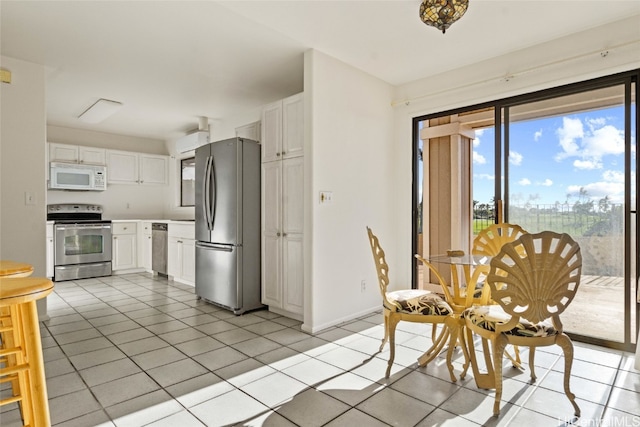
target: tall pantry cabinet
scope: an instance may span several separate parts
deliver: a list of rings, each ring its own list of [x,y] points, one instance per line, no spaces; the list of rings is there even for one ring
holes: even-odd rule
[[[302,93],[268,105],[262,111],[262,211],[262,302],[269,306],[270,310],[302,320],[304,295],[303,276],[303,199],[304,177],[303,163],[304,125],[304,107]]]

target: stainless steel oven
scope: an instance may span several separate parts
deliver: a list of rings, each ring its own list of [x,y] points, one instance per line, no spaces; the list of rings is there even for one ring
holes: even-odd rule
[[[54,221],[54,281],[60,281],[111,275],[112,271],[112,221],[102,220],[102,208],[97,205],[77,205],[49,205],[47,218]]]

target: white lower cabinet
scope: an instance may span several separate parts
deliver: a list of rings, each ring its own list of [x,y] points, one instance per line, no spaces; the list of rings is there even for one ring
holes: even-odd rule
[[[137,222],[119,222],[111,224],[113,228],[112,235],[112,271],[135,269],[138,267],[137,260]]]
[[[139,267],[144,269],[145,271],[150,272],[152,271],[152,223],[148,221],[143,221],[141,224],[138,236],[138,255]]]
[[[178,224],[170,223],[168,227],[168,258],[167,273],[169,277],[175,281],[191,285],[195,285],[195,224]]]
[[[46,226],[46,277],[53,278],[54,274],[54,230],[53,232],[54,227],[52,223],[47,223]]]

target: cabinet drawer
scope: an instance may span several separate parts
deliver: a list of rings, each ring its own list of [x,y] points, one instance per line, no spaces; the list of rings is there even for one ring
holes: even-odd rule
[[[142,231],[143,234],[146,235],[151,235],[152,233],[152,222],[149,222],[145,221],[141,223]]]
[[[112,224],[112,233],[120,235],[123,234],[136,234],[137,230],[136,223],[134,222],[117,222]]]
[[[195,239],[195,224],[191,223],[192,224],[177,224],[172,222],[168,226],[168,237],[177,237],[189,239]]]

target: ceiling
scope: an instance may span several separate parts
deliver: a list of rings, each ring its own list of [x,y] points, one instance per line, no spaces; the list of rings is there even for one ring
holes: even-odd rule
[[[303,54],[307,49],[314,48],[394,85],[404,84],[591,28],[640,14],[640,0],[601,1],[585,0],[471,0],[467,13],[444,34],[423,24],[418,18],[419,0],[285,1],[14,1],[0,0],[0,52],[5,56],[44,65],[46,72],[47,124],[165,140],[177,138],[198,127],[199,117],[207,117],[215,126],[215,120],[240,115],[273,101],[303,91]],[[121,102],[124,107],[102,123],[89,125],[76,118],[100,97]]]

